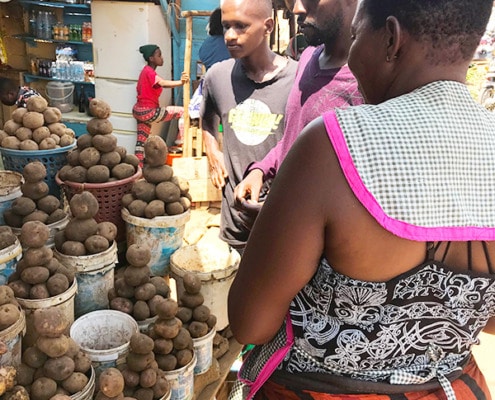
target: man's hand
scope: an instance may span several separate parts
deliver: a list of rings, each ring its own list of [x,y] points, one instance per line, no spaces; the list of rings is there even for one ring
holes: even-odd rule
[[[259,169],[255,169],[250,171],[246,177],[236,186],[234,190],[235,202],[236,206],[242,208],[241,203],[249,199],[254,202],[258,203],[260,194],[263,183],[263,172]]]
[[[258,215],[262,207],[263,202],[257,202],[250,200],[245,200],[241,202],[237,208],[240,212],[239,213],[239,217],[245,227],[249,230],[251,230]]]
[[[227,170],[226,170],[224,162],[224,157],[222,152],[217,150],[207,154],[210,168],[210,177],[213,184],[217,189],[221,189],[225,184],[225,180],[228,176]]]

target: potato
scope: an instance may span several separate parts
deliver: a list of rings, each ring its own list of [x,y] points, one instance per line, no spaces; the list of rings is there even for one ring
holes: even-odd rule
[[[145,164],[151,167],[157,167],[165,164],[167,157],[168,153],[168,149],[166,144],[164,140],[159,136],[154,135],[149,137],[144,144]]]
[[[50,297],[50,295],[45,283],[40,283],[38,284],[32,285],[30,289],[29,296],[30,299],[45,299]]]
[[[156,356],[156,360],[158,364],[160,369],[164,371],[171,371],[177,368],[177,359],[173,354],[169,354],[163,355],[164,354],[160,354]]]
[[[134,296],[134,286],[128,285],[124,276],[118,276],[120,277],[116,277],[115,281],[114,286],[117,296],[118,297],[133,298]],[[145,274],[145,278],[147,278],[147,274]]]
[[[123,160],[123,162],[134,166],[136,169],[139,165],[140,161],[135,154],[127,154]]]
[[[184,211],[186,211],[191,208],[191,200],[189,200],[189,198],[181,196],[179,200],[180,204],[181,204]]]
[[[151,299],[147,301],[148,306],[149,306],[151,317],[153,317],[157,315],[157,307],[159,302],[164,300],[164,297],[163,297],[159,295],[156,295],[151,298]]]
[[[17,137],[13,136],[9,136],[2,139],[1,146],[5,148],[12,149],[19,149],[20,147],[21,142]]]
[[[167,215],[177,215],[181,214],[185,211],[180,201],[175,201],[177,202],[167,203],[165,206],[165,210]]]
[[[76,166],[80,165],[79,159],[81,150],[77,148],[70,151],[66,156],[68,164],[72,166]]]
[[[34,267],[29,267],[23,270],[21,274],[21,279],[25,282],[29,284],[33,285],[41,283],[45,283],[48,279],[50,275],[49,271],[47,268],[40,266],[36,266]]]
[[[44,125],[44,119],[43,114],[37,112],[29,111],[28,112],[24,114],[23,119],[22,125],[31,129],[36,129]]]
[[[33,383],[34,379],[34,375],[35,369],[30,367],[25,364],[21,363],[20,365],[16,366],[16,382],[18,385],[25,386],[23,387],[29,386]]]
[[[75,366],[74,362],[70,357],[66,356],[62,356],[57,358],[51,358],[46,361],[43,367],[43,371],[45,376],[52,379],[56,381],[61,381],[67,379],[74,371]]]
[[[89,120],[86,126],[87,130],[92,136],[100,134],[101,135],[111,134],[113,130],[113,128],[112,124],[108,119],[92,118],[93,119]]]
[[[22,119],[25,113],[28,111],[27,108],[21,107],[19,108],[17,108],[12,111],[11,116],[12,120],[18,124],[22,124]]]
[[[145,201],[147,204],[156,198],[155,193],[155,185],[144,180],[139,180],[134,182],[131,189],[131,193],[133,194],[134,198]]]
[[[139,300],[134,302],[133,311],[132,315],[136,321],[143,321],[146,319],[150,318],[151,314],[149,307],[145,301]]]
[[[193,351],[189,349],[182,349],[184,350],[179,350],[176,355],[177,361],[177,368],[180,368],[185,366],[189,364],[193,358]]]
[[[94,135],[92,141],[92,145],[99,151],[103,153],[107,153],[112,152],[116,149],[117,145],[117,140],[116,136],[112,135]]]
[[[157,381],[155,385],[153,387],[153,398],[155,399],[159,399],[166,395],[170,390],[170,384],[167,379],[165,375],[164,376],[163,371],[159,370],[158,372]],[[161,371],[162,373],[159,372]]]
[[[66,125],[60,122],[55,122],[57,123],[52,123],[47,125],[47,126],[49,129],[50,133],[53,133],[61,137],[64,134],[67,127]]]
[[[49,189],[48,184],[44,181],[32,182],[34,183],[27,182],[21,185],[21,190],[24,196],[29,198],[33,200],[37,200],[49,194]]]
[[[200,292],[202,284],[202,282],[198,275],[191,272],[186,272],[182,277],[184,288],[188,293],[192,294],[196,294]]]
[[[153,327],[154,332],[160,337],[167,339],[173,339],[178,334],[181,327],[182,327],[182,323],[179,319],[175,317],[171,319],[161,319],[159,318],[156,322]]]
[[[186,328],[182,327],[177,335],[177,336],[172,339],[174,347],[177,350],[181,350],[189,348],[192,348],[193,344],[192,338],[190,333]]]
[[[56,210],[48,216],[48,218],[45,223],[48,225],[52,224],[61,220],[67,217],[67,215],[62,209],[58,209]]]
[[[100,164],[106,166],[110,169],[117,165],[121,162],[121,158],[118,152],[114,151],[110,151],[112,152],[108,152],[101,154],[100,160]]]
[[[97,222],[92,218],[85,219],[74,219],[70,220],[65,229],[65,234],[66,238],[70,241],[74,241],[83,242],[89,237],[96,234],[97,228]]]
[[[157,198],[165,202],[165,203],[169,203],[178,202],[180,198],[180,191],[179,187],[170,181],[165,181],[167,182],[162,182],[157,185],[155,190]]]
[[[15,295],[12,289],[9,287],[5,285],[1,285],[0,288],[0,305],[2,305],[15,302]]]
[[[144,388],[140,387],[134,392],[133,397],[137,400],[153,400],[153,390],[149,388]]]
[[[110,177],[110,170],[107,166],[101,165],[93,165],[88,169],[87,174],[87,181],[90,183],[103,183],[108,181]]]
[[[111,398],[117,396],[123,392],[125,383],[124,378],[121,372],[117,369],[112,367],[104,370],[101,373],[99,377],[99,387],[101,392],[106,396]]]
[[[86,168],[88,168],[99,163],[100,157],[100,152],[94,147],[88,147],[81,151],[80,150],[79,159],[80,164]]]
[[[192,309],[204,303],[204,298],[202,294],[200,293],[195,294],[191,294],[186,291],[182,295],[180,299],[180,300],[183,305]]]
[[[156,370],[151,368],[148,368],[141,372],[140,377],[140,386],[143,388],[149,388],[153,387],[156,383],[157,379],[157,374]]]
[[[26,127],[21,127],[16,130],[15,135],[21,142],[25,140],[29,140],[32,139],[33,134],[32,130]]]
[[[217,322],[217,318],[214,314],[210,314],[206,322],[210,331],[212,329],[216,326]]]
[[[49,247],[44,246],[37,248],[29,248],[24,251],[23,256],[23,260],[27,267],[31,267],[38,266],[42,265],[43,266],[49,262],[53,257],[53,252]]]
[[[192,309],[191,309],[187,307],[179,307],[177,312],[176,315],[183,323],[184,324],[188,323],[192,318]]]
[[[44,150],[55,149],[57,145],[57,144],[51,137],[44,139],[39,143],[39,148],[40,150]]]
[[[58,108],[54,107],[47,107],[43,113],[44,119],[46,124],[50,124],[58,122],[60,122],[62,118],[62,114],[60,110]]]
[[[24,247],[40,247],[44,245],[48,239],[50,234],[50,231],[48,227],[42,223],[36,221],[32,221],[27,223],[22,226],[20,238],[21,242]]]
[[[45,377],[40,378],[35,380],[31,386],[30,395],[30,400],[48,400],[56,394],[57,387],[57,383],[53,380]]]
[[[153,276],[155,277],[151,277],[151,283],[155,286],[157,294],[163,296],[164,298],[169,297],[170,292],[170,288],[164,278],[159,276]]]
[[[28,284],[19,279],[15,280],[10,280],[13,278],[12,274],[10,278],[9,276],[9,281],[8,286],[14,291],[15,295],[15,297],[19,298],[23,298],[25,299],[29,298],[30,288],[31,290],[31,285]]]
[[[178,304],[174,299],[170,298],[166,298],[161,302],[157,305],[157,315],[162,319],[171,319],[175,317],[178,310]]]
[[[205,336],[208,332],[208,326],[205,322],[193,321],[189,324],[188,329],[190,333],[193,338],[199,338]]]
[[[136,300],[148,301],[149,300],[156,294],[156,289],[155,287],[152,283],[148,282],[135,288],[134,296]]]
[[[127,208],[135,199],[132,193],[126,193],[122,198],[121,203],[122,201],[122,207]]]
[[[148,368],[150,364],[154,361],[154,353],[150,352],[146,354],[139,354],[132,352],[128,353],[126,360],[128,368],[133,371],[140,372]]]
[[[165,355],[171,353],[173,349],[173,339],[158,338],[154,340],[154,350],[155,354],[160,354]]]
[[[85,373],[91,369],[92,362],[88,355],[84,352],[80,350],[74,358],[75,366],[75,372],[80,372],[85,374]]]
[[[88,253],[89,254],[95,254],[100,253],[108,249],[110,245],[109,246],[109,242],[105,237],[98,235],[93,235],[89,237],[84,241],[84,246],[85,246]]]
[[[61,251],[63,243],[65,243],[66,239],[64,230],[59,230],[61,231],[57,231],[54,236],[54,240],[55,248],[59,251]]]
[[[124,379],[125,385],[125,387],[132,388],[133,388],[139,385],[139,381],[140,375],[138,372],[132,371],[128,368],[127,367],[123,368],[121,372]]]
[[[148,204],[145,201],[137,199],[131,202],[127,207],[130,214],[137,217],[144,217],[145,215],[145,211]]]
[[[69,134],[65,134],[60,137],[60,141],[59,143],[60,147],[64,147],[72,145],[75,141],[75,137]]]
[[[75,372],[72,374],[62,382],[62,386],[68,393],[72,395],[82,391],[87,385],[89,380],[87,376],[83,373],[79,372]]]
[[[51,134],[51,133],[48,127],[44,126],[40,126],[33,131],[32,138],[35,142],[39,144],[40,143],[45,139],[49,138]]]
[[[124,279],[127,285],[134,287],[144,284],[150,280],[150,272],[149,267],[135,267],[131,265],[127,267],[124,273]]]
[[[84,149],[92,146],[92,141],[93,137],[89,134],[87,133],[82,135],[77,138],[77,149],[80,151]]]
[[[140,354],[147,354],[153,351],[154,345],[154,341],[150,337],[145,334],[139,332],[132,335],[130,341],[130,347],[131,351]]]
[[[39,150],[39,146],[38,145],[35,141],[28,139],[27,140],[23,140],[19,145],[19,149],[21,150],[25,150],[29,151],[34,150]]]
[[[106,119],[110,117],[111,113],[111,109],[109,105],[109,104],[102,100],[101,99],[93,98],[89,103],[89,110],[91,115],[97,118],[104,119]]]
[[[38,113],[42,113],[47,109],[48,105],[48,103],[46,99],[41,96],[30,96],[26,101],[26,110]]]
[[[126,252],[126,259],[132,266],[137,267],[142,267],[147,266],[151,259],[151,249],[147,246],[134,243],[129,246]],[[132,286],[137,286],[136,284]]]
[[[54,140],[56,144],[56,145],[60,145],[60,140],[62,139],[58,136],[54,134],[50,134],[50,138]]]
[[[49,357],[54,358],[60,357],[64,355],[68,351],[70,344],[67,336],[64,334],[60,336],[55,338],[40,336],[36,339],[36,344],[39,349]]]
[[[5,223],[10,227],[21,228],[23,225],[23,217],[16,214],[10,209],[8,209],[4,211],[3,215]]]
[[[206,322],[208,319],[210,315],[210,308],[203,304],[198,306],[193,310],[192,318],[196,321],[202,322]]]
[[[51,297],[58,295],[63,293],[69,289],[70,285],[68,278],[64,275],[60,273],[56,273],[49,278],[46,283],[47,288]]]
[[[20,216],[25,216],[35,211],[36,209],[36,204],[33,200],[23,196],[16,198],[12,203],[11,208],[14,213]]]
[[[72,215],[76,218],[82,220],[92,218],[98,213],[99,208],[99,204],[97,199],[91,192],[87,191],[82,191],[84,192],[76,194],[70,199],[69,205]]]
[[[87,173],[87,169],[85,167],[81,166],[75,166],[65,172],[66,180],[72,182],[82,183],[86,182]]]
[[[184,178],[176,176],[174,176],[171,178],[171,182],[175,184],[179,187],[181,195],[182,196],[186,195],[189,191],[190,187],[189,186],[189,182]]]
[[[60,200],[56,197],[52,195],[47,195],[37,201],[37,208],[42,211],[43,211],[48,214],[52,213],[56,210],[60,208]]]
[[[68,279],[71,284],[72,284],[75,278],[75,275],[77,271],[75,266],[66,266],[60,263],[59,268],[57,268],[56,273],[60,273],[65,275]]]
[[[110,309],[111,309],[123,312],[127,314],[132,315],[133,311],[133,302],[129,299],[121,297],[116,297],[110,301]]]
[[[81,349],[78,343],[74,341],[71,337],[68,338],[69,342],[69,347],[68,351],[63,355],[69,357],[72,359],[73,359],[78,355],[81,350]]]
[[[17,305],[11,304],[5,304],[0,306],[0,331],[4,330],[12,325],[17,322],[21,315],[21,311]]]
[[[135,173],[135,167],[129,164],[125,163],[121,163],[112,168],[112,177],[114,177],[119,180],[120,180],[133,176]]]
[[[120,155],[121,159],[121,160],[125,159],[126,155],[127,155],[127,151],[125,147],[121,146],[116,146],[118,147],[114,150]]]
[[[49,357],[35,346],[31,346],[26,348],[22,355],[22,362],[33,369],[37,369],[42,367],[48,358]]]
[[[108,240],[108,242],[111,242],[115,240],[117,233],[117,228],[115,224],[111,222],[107,221],[104,221],[97,224],[97,230],[96,234],[102,236]]]
[[[157,184],[171,179],[173,175],[173,170],[171,166],[165,164],[157,167],[152,167],[145,165],[143,169],[143,176],[145,180],[151,183]]]
[[[40,210],[36,210],[32,213],[27,215],[28,216],[23,217],[23,224],[29,221],[39,221],[46,224],[46,222],[48,218],[48,214],[47,214]]]
[[[62,254],[73,256],[83,256],[87,254],[87,251],[85,246],[82,242],[76,241],[67,241],[62,244],[61,250],[60,250]]]
[[[16,235],[11,232],[5,231],[1,231],[0,234],[0,249],[4,249],[16,243]]]

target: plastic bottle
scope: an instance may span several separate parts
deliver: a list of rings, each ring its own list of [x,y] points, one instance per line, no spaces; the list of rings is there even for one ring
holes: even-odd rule
[[[56,62],[52,61],[51,63],[50,70],[50,76],[55,79],[57,78],[57,71]]]
[[[34,37],[36,36],[37,32],[37,24],[36,17],[37,19],[37,14],[35,9],[31,9],[30,13],[29,22],[29,34]]]
[[[85,94],[84,87],[82,84],[80,87],[80,92],[78,102],[78,109],[80,113],[84,113],[86,110],[86,98]]]
[[[38,38],[43,38],[43,34],[44,30],[43,23],[44,25],[43,15],[42,11],[38,11],[37,13],[36,20],[36,35],[34,35]]]
[[[43,17],[44,18],[43,25],[43,39],[51,39],[52,37],[52,22],[51,13],[47,11],[45,11]]]

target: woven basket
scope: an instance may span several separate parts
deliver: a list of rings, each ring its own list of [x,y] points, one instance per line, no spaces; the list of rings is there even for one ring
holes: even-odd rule
[[[121,200],[124,195],[131,192],[133,182],[141,177],[142,173],[139,167],[137,172],[131,177],[111,182],[101,183],[79,183],[68,181],[62,181],[57,173],[55,178],[57,183],[63,190],[68,201],[76,194],[82,193],[83,191],[87,191],[93,194],[97,199],[99,206],[99,210],[94,219],[98,222],[108,221],[114,223],[117,227],[118,231],[116,240],[119,242],[124,241],[126,236],[125,223],[122,218],[121,213],[122,207]]]

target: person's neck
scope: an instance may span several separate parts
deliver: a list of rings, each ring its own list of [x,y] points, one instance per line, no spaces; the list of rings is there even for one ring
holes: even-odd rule
[[[350,42],[349,40],[341,41],[343,40],[337,40],[332,43],[325,43],[324,48],[319,57],[319,65],[320,69],[330,69],[339,68],[347,64]]]
[[[247,76],[256,83],[260,83],[272,80],[287,63],[287,59],[277,54],[270,50],[252,56],[246,57],[241,59],[242,66]]]
[[[156,70],[157,67],[158,66],[152,63],[148,63],[148,66],[155,70]]]

